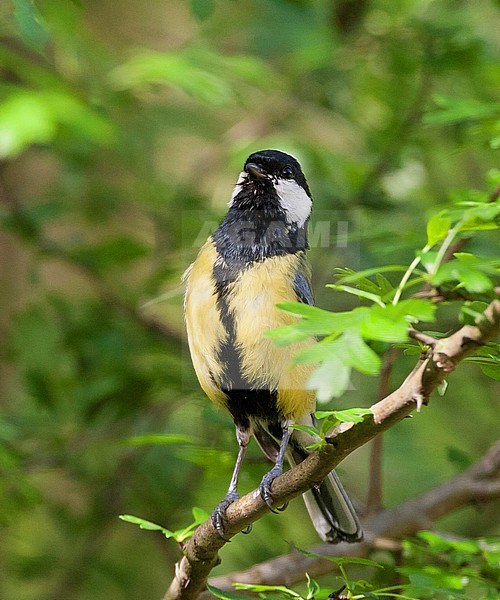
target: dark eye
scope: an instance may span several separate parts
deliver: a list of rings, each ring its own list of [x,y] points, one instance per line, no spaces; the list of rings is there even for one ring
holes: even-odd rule
[[[288,179],[293,177],[293,171],[291,167],[290,166],[286,166],[282,171],[282,175],[283,177]]]

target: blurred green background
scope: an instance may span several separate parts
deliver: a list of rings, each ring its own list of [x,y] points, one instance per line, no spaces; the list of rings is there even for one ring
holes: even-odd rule
[[[449,0],[224,0],[158,1],[4,0],[0,6],[0,256],[0,404],[0,598],[22,600],[161,598],[180,553],[175,543],[118,520],[119,513],[131,513],[176,530],[190,522],[192,505],[210,511],[226,492],[236,448],[231,420],[213,408],[198,387],[184,342],[181,275],[195,256],[200,241],[223,214],[245,157],[256,149],[277,148],[294,154],[301,162],[313,192],[317,220],[333,224],[326,244],[317,243],[311,252],[318,305],[342,310],[355,305],[345,295],[324,290],[336,266],[359,268],[408,263],[425,242],[425,218],[449,202],[450,191],[488,188],[487,172],[498,164],[499,128],[498,2]],[[451,378],[446,396],[386,434],[383,491],[390,506],[447,479],[484,452],[495,439],[498,420],[492,381],[473,365],[463,365]],[[302,547],[318,541],[299,501],[278,517],[271,514],[255,524],[251,537],[238,536],[224,551],[216,575],[286,552],[291,541]],[[495,533],[495,510],[487,507],[460,511],[439,523],[441,529],[470,536]],[[361,449],[342,464],[341,474],[351,494],[362,503],[366,497],[368,448]],[[337,406],[368,406],[376,399],[376,380],[359,377]],[[268,466],[253,446],[241,479],[242,492],[255,487]],[[497,252],[494,236],[486,233],[470,246],[486,255]],[[412,365],[412,357],[398,361],[391,384],[397,386]],[[440,331],[456,325],[456,310],[441,310]],[[348,224],[348,244],[338,243],[338,222]],[[151,434],[165,434],[161,444],[152,444]]]

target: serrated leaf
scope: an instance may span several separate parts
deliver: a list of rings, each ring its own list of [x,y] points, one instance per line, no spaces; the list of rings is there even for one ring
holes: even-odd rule
[[[383,308],[378,306],[373,306],[369,316],[362,323],[360,329],[363,338],[373,340],[377,340],[387,342],[405,342],[408,338],[408,323],[404,318],[399,315],[396,319],[391,313],[387,313],[386,310],[389,306]]]
[[[358,423],[363,421],[363,417],[367,415],[372,414],[372,410],[365,408],[352,408],[338,411],[334,411],[335,418],[341,422],[349,422]]]

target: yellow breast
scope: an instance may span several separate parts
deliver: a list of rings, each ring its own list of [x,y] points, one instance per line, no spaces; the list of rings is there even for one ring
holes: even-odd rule
[[[256,262],[241,272],[227,290],[226,301],[234,326],[234,341],[239,353],[242,373],[252,388],[278,391],[277,406],[286,418],[297,419],[314,409],[314,394],[305,387],[314,365],[291,365],[292,357],[298,350],[311,344],[312,340],[284,348],[276,346],[271,339],[264,335],[268,330],[294,322],[295,317],[277,309],[275,304],[298,299],[292,285],[300,260],[298,255],[291,255],[270,257],[261,262]],[[217,304],[216,283],[213,276],[213,266],[218,254],[210,239],[202,249],[189,274],[186,296],[186,319],[189,344],[194,366],[202,387],[210,398],[218,404],[224,404],[225,397],[219,387],[224,368],[217,359],[221,345],[228,340],[228,333],[223,324]]]

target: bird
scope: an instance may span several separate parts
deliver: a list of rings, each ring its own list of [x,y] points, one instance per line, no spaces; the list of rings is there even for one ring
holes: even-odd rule
[[[196,259],[185,272],[186,289],[184,305],[188,343],[193,364],[199,383],[209,399],[232,417],[235,425],[238,453],[227,493],[211,514],[212,523],[219,535],[225,539],[226,512],[229,505],[238,499],[238,478],[248,445],[253,435],[264,454],[275,464],[263,477],[259,487],[260,495],[272,511],[276,513],[272,491],[272,481],[282,473],[285,457],[292,466],[304,460],[310,452],[311,436],[293,425],[314,425],[315,395],[306,385],[316,366],[308,364],[292,364],[293,354],[315,342],[314,338],[288,347],[278,347],[265,332],[292,323],[297,318],[275,306],[286,301],[296,301],[310,305],[314,304],[311,283],[311,267],[306,254],[308,249],[307,229],[312,207],[312,195],[299,162],[293,156],[278,150],[263,150],[251,154],[247,159],[236,183],[226,216],[201,248]],[[332,471],[323,482],[304,493],[305,503],[313,524],[322,540],[331,543],[359,541],[362,537],[360,521],[336,473]]]

